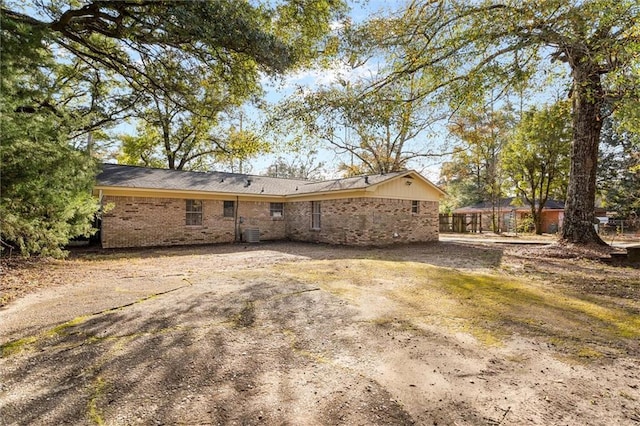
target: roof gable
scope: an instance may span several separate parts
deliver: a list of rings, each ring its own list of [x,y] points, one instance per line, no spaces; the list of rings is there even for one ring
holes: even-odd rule
[[[377,197],[382,198],[408,199],[426,201],[439,201],[441,197],[446,194],[442,190],[418,173],[414,171],[410,171],[399,174],[393,178],[380,183],[373,188]]]

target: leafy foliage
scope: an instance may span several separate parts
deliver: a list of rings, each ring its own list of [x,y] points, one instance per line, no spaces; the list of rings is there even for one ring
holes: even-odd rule
[[[314,57],[316,45],[329,30],[330,20],[345,10],[343,2],[338,0],[328,0],[277,2],[273,8],[247,1],[219,0],[179,2],[166,0],[148,1],[135,1],[63,0],[49,2],[37,1],[30,4],[25,14],[16,2],[7,1],[1,12],[6,19],[49,34],[54,42],[76,57],[98,69],[107,69],[116,73],[129,83],[147,87],[163,88],[165,83],[148,73],[139,59],[142,54],[148,56],[163,66],[158,60],[168,51],[175,55],[180,63],[187,67],[195,63],[202,63],[224,71],[224,77],[237,78],[249,57],[265,73],[275,75]]]
[[[229,168],[232,172],[247,173],[250,167],[249,160],[254,157],[261,154],[271,152],[271,145],[264,139],[262,135],[252,130],[238,128],[231,126],[225,136],[224,144],[219,152],[216,153],[214,161],[219,164],[228,164]]]
[[[44,65],[52,65],[52,57],[40,40],[41,34],[31,33],[27,28],[3,20],[1,33],[2,61],[0,68],[2,89],[0,93],[0,126],[3,132],[0,148],[2,171],[0,182],[0,217],[2,221],[0,233],[3,249],[16,249],[23,255],[37,254],[59,256],[64,253],[59,248],[75,236],[83,235],[88,236],[92,229],[91,224],[98,205],[91,195],[91,188],[96,170],[94,162],[86,153],[76,150],[70,143],[70,137],[75,126],[73,114],[64,114],[58,107],[43,101],[52,89]]]
[[[531,218],[537,234],[542,234],[542,211],[547,201],[551,197],[564,199],[568,177],[571,140],[570,111],[568,102],[564,101],[540,109],[534,108],[525,113],[517,127],[514,136],[506,146],[502,154],[502,162],[504,170],[509,177],[519,195],[531,206]]]
[[[499,227],[496,206],[500,205],[500,200],[504,195],[503,183],[504,179],[501,158],[502,151],[512,134],[514,125],[514,116],[510,108],[506,107],[497,111],[489,109],[483,110],[479,108],[461,111],[450,123],[449,128],[452,135],[460,141],[459,146],[454,150],[451,160],[443,165],[441,172],[441,183],[446,189],[450,196],[455,198],[455,208],[485,201],[489,201],[494,208],[492,216],[492,229],[497,232]]]
[[[323,172],[324,162],[316,162],[317,151],[311,151],[304,155],[295,155],[292,159],[287,159],[281,156],[277,158],[275,162],[268,167],[266,174],[268,176],[292,179],[319,180],[323,179]]]
[[[246,131],[239,133],[231,129],[225,131],[218,126],[222,116],[230,114],[252,95],[257,95],[261,91],[255,70],[236,71],[244,78],[221,78],[222,71],[207,68],[204,64],[195,64],[187,71],[174,55],[169,53],[162,57],[162,65],[158,66],[151,58],[143,56],[146,73],[165,83],[162,89],[155,88],[141,89],[141,100],[135,109],[139,124],[139,137],[122,137],[122,153],[118,160],[127,164],[162,165],[170,169],[201,169],[217,158],[231,159],[235,156],[247,158],[260,150],[255,135],[249,135]],[[251,68],[255,65],[249,61],[245,65]],[[228,138],[221,134],[229,132]]]
[[[139,154],[146,155],[143,148],[157,132],[156,147],[170,168],[185,168],[189,162],[201,165],[221,155],[227,157],[234,153],[225,146],[229,140],[211,130],[218,124],[218,115],[237,107],[249,98],[260,96],[260,80],[266,76],[275,77],[290,69],[308,64],[319,56],[319,52],[329,52],[332,41],[327,35],[333,20],[342,18],[347,8],[342,0],[327,0],[258,2],[219,0],[179,2],[166,0],[148,1],[106,1],[94,0],[28,1],[25,8],[22,1],[7,0],[1,5],[3,20],[47,39],[48,47],[62,58],[55,66],[61,69],[53,95],[69,94],[70,102],[64,102],[64,114],[73,103],[82,103],[82,114],[75,114],[78,120],[75,133],[89,132],[128,116],[134,116],[142,120],[140,138],[124,138],[127,145],[119,157],[129,162],[140,162]],[[256,150],[250,146],[239,151]]]
[[[136,165],[145,167],[158,168],[166,167],[167,160],[158,149],[162,139],[158,129],[151,126],[146,126],[143,124],[139,124],[137,130],[137,135],[120,135],[121,147],[117,157],[118,164]]]
[[[623,217],[628,217],[634,215],[640,215],[640,134],[625,128],[625,122],[612,117],[603,123],[603,134],[598,173],[599,185],[603,201],[607,209],[617,212]]]
[[[350,157],[350,161],[343,161],[339,167],[348,176],[370,173],[387,173],[406,169],[409,160],[437,155],[436,150],[420,145],[417,137],[435,121],[426,106],[406,99],[411,99],[419,83],[410,77],[408,80],[397,81],[382,89],[368,93],[364,84],[338,80],[328,87],[322,87],[312,92],[294,94],[278,108],[276,124],[280,125],[288,120],[288,124],[302,130],[306,137],[321,141],[334,149],[337,154]]]

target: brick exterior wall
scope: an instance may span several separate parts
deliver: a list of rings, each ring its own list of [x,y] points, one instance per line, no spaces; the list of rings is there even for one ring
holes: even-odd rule
[[[321,229],[311,230],[311,201],[284,203],[284,215],[281,219],[270,217],[270,202],[240,201],[237,209],[239,237],[246,228],[259,228],[261,240],[279,240],[283,239],[351,245],[385,245],[397,243],[438,241],[438,203],[434,201],[419,201],[418,213],[412,213],[412,201],[406,200],[367,198],[351,198],[321,201]],[[164,246],[198,244],[227,243],[236,241],[236,223],[234,217],[223,217],[223,200],[202,200],[202,225],[186,226],[186,199],[110,196],[104,196],[103,203],[112,207],[103,215],[101,236],[103,248]]]
[[[542,229],[544,233],[557,233],[561,226],[560,214],[564,212],[557,210],[542,210]],[[513,227],[514,223],[510,212],[503,210],[501,211],[496,211],[496,224],[500,232],[511,232],[515,231]],[[481,217],[481,221],[482,228],[477,230],[482,232],[485,231],[487,232],[492,231],[492,213],[482,213]],[[522,224],[530,215],[530,211],[518,211],[515,223],[519,228]]]
[[[275,218],[270,217],[270,202],[263,202],[240,201],[238,211],[239,225],[241,235],[246,228],[257,228],[260,232],[260,240],[281,240],[286,238],[285,217]]]
[[[559,231],[561,224],[560,216],[561,212],[559,211],[544,211],[543,209],[542,216],[542,229],[544,233],[555,233]]]
[[[235,241],[236,225],[233,217],[223,217],[223,200],[202,200],[202,225],[186,225],[186,199],[109,196],[105,196],[102,203],[111,208],[103,215],[101,232],[102,246],[106,248],[164,246],[198,244],[227,243]],[[240,233],[245,227],[260,228],[260,239],[285,239],[285,222],[279,218],[272,219],[269,212],[270,202],[240,202],[237,215],[245,218],[244,223],[238,224]]]
[[[311,202],[294,202],[285,204],[287,235],[291,240],[350,245],[386,245],[400,243],[434,241],[438,241],[438,201],[419,201],[418,213],[412,213],[412,201],[406,200],[367,198],[350,198],[345,199],[321,201],[321,226],[319,230],[311,230]]]

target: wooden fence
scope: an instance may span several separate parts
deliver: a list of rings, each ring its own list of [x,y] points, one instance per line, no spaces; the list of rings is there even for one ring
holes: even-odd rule
[[[439,231],[445,233],[449,232],[458,233],[476,233],[481,231],[482,227],[482,215],[475,213],[470,214],[439,214]]]

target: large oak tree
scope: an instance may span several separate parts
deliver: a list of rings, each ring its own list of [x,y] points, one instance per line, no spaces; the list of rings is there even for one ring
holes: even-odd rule
[[[596,187],[596,170],[601,129],[606,111],[615,111],[615,106],[630,102],[638,102],[640,83],[640,3],[634,0],[549,0],[542,2],[511,0],[490,0],[470,2],[465,0],[415,0],[395,16],[377,19],[368,23],[363,30],[367,47],[383,52],[391,63],[391,71],[384,80],[372,85],[372,90],[378,90],[399,78],[418,73],[424,77],[423,96],[438,96],[455,108],[477,101],[488,93],[507,93],[514,88],[521,90],[525,84],[538,85],[546,83],[550,67],[561,64],[570,87],[567,94],[571,97],[573,133],[571,157],[571,168],[561,240],[574,243],[603,243],[593,228]]]

